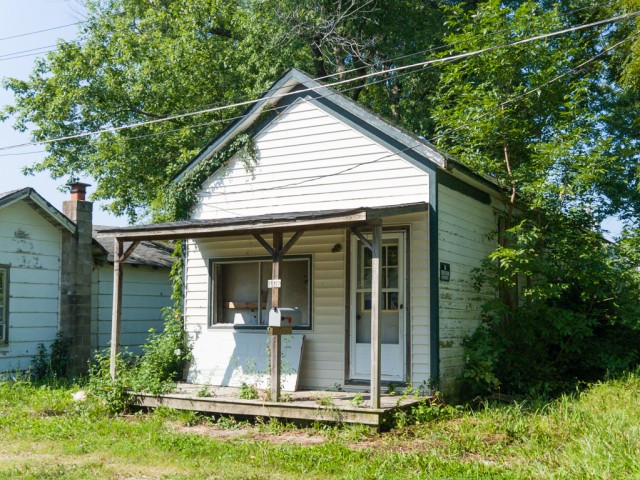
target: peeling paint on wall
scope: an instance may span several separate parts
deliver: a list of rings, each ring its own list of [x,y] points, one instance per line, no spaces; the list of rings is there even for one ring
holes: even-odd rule
[[[18,228],[14,233],[14,237],[18,239],[30,239],[30,234],[20,228]]]

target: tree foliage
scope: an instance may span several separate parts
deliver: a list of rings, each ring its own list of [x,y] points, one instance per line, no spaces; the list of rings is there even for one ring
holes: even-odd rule
[[[418,1],[376,2],[309,0],[302,2],[287,0],[246,1],[194,0],[187,2],[179,0],[88,0],[86,22],[81,25],[77,42],[60,44],[56,51],[37,61],[33,72],[27,80],[7,79],[3,84],[15,94],[16,104],[6,108],[5,114],[14,118],[16,128],[30,131],[34,141],[89,132],[159,119],[163,117],[254,98],[290,67],[298,67],[311,72],[355,77],[359,72],[384,67],[386,61],[405,49],[419,49],[431,43],[434,33],[417,29],[417,23],[403,25],[402,12],[416,11],[415,23],[430,9]],[[47,144],[47,157],[28,171],[48,171],[53,178],[93,177],[97,187],[91,198],[110,201],[110,209],[117,214],[127,214],[132,221],[147,213],[168,181],[218,132],[242,109],[237,108]],[[358,97],[357,88],[349,93]]]

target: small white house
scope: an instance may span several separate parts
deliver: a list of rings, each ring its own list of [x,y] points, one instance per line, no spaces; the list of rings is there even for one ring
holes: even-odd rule
[[[251,134],[257,157],[249,165],[243,152],[238,152],[202,184],[190,221],[117,229],[101,232],[116,237],[124,252],[125,242],[154,239],[187,238],[184,317],[194,353],[188,376],[192,383],[230,385],[252,377],[266,365],[259,357],[266,347],[269,318],[276,295],[278,307],[291,307],[281,315],[293,324],[293,334],[283,340],[283,375],[294,374],[290,389],[297,388],[371,388],[374,394],[384,382],[421,384],[449,389],[462,372],[464,361],[462,341],[479,325],[481,305],[497,292],[477,292],[472,285],[472,271],[496,246],[488,237],[496,228],[505,197],[495,184],[436,150],[431,144],[393,125],[294,69],[288,72],[241,117],[214,139],[173,181],[179,182],[227,147],[241,132]]]
[[[109,244],[100,244],[91,234],[91,202],[84,201],[84,194],[65,203],[64,209],[68,216],[59,211],[30,187],[0,194],[0,374],[28,370],[40,344],[49,347],[59,330],[72,339],[72,355],[76,368],[85,368],[92,351],[107,347],[110,337],[113,267],[113,260],[109,253]],[[169,271],[172,264],[171,249],[162,242],[145,242],[136,255],[129,258],[124,268],[127,270],[127,295],[123,300],[124,331],[121,343],[137,353],[146,340],[149,328],[163,329],[161,308],[171,304],[171,287]]]

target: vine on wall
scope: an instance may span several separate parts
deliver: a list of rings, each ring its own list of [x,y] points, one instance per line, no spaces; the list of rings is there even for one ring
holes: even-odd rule
[[[189,219],[198,200],[198,193],[201,189],[204,182],[212,175],[225,163],[235,156],[245,163],[245,168],[250,171],[257,161],[257,151],[250,134],[245,133],[237,136],[222,150],[200,162],[195,166],[178,182],[171,185],[167,193],[168,209],[173,220],[178,221]],[[183,280],[184,256],[184,247],[182,241],[176,241],[173,254],[176,260],[172,267],[170,275],[173,287],[172,296],[176,308],[181,309],[184,285]]]

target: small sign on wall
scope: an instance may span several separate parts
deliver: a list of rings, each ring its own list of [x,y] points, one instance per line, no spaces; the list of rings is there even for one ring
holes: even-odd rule
[[[269,279],[268,282],[268,288],[281,288],[281,279]]]
[[[447,283],[450,279],[450,264],[448,263],[441,262],[440,265],[440,280],[443,281],[447,281]]]

